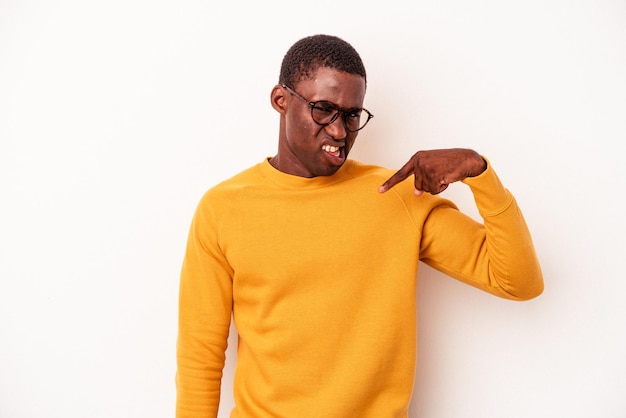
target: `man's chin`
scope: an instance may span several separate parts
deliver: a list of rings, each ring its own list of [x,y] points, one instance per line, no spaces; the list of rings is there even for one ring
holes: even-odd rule
[[[335,174],[342,167],[345,162],[345,161],[338,165],[327,166],[323,168],[321,168],[317,171],[316,176],[331,176]]]

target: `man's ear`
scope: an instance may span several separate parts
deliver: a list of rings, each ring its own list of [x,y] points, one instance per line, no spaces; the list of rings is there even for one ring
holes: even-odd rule
[[[279,113],[284,114],[286,110],[287,103],[286,92],[284,88],[280,85],[276,85],[271,92],[270,98],[272,107]]]

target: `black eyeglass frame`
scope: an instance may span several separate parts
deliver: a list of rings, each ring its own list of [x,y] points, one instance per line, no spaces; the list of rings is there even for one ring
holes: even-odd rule
[[[293,89],[283,83],[281,86],[291,93],[305,102],[310,107],[312,120],[317,124],[321,126],[326,126],[334,123],[341,113],[345,129],[350,132],[356,132],[364,128],[374,116],[371,112],[364,108],[358,108],[344,109],[329,101],[325,100],[315,101],[311,101],[307,99]],[[325,103],[331,106],[335,109],[335,113],[328,122],[322,123],[319,122],[314,118],[313,113],[315,108],[322,109],[317,107],[318,103]],[[355,130],[348,127],[347,117],[352,113],[359,112],[363,112],[363,111],[367,113],[367,118],[361,127]]]

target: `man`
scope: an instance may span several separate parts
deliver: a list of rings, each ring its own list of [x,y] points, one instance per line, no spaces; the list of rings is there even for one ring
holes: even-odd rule
[[[457,279],[500,297],[523,301],[537,296],[543,291],[543,279],[527,226],[512,195],[502,186],[489,162],[472,150],[458,149],[419,151],[397,172],[347,159],[359,131],[374,116],[363,107],[366,88],[366,72],[358,53],[346,42],[334,36],[316,35],[295,42],[283,59],[278,83],[271,92],[271,104],[281,117],[277,154],[210,189],[200,201],[192,223],[181,275],[179,322],[177,387],[177,417],[216,417],[231,314],[239,334],[232,417],[349,418],[407,417],[416,363],[416,278],[419,260]],[[484,225],[461,213],[453,203],[436,195],[458,180],[471,187]],[[415,181],[402,181],[412,175]]]

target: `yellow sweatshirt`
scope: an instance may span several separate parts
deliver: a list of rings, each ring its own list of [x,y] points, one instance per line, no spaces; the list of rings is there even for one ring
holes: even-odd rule
[[[416,358],[416,280],[419,260],[470,285],[504,298],[522,300],[537,296],[543,289],[542,274],[526,224],[513,196],[504,188],[491,167],[479,176],[463,180],[472,189],[484,226],[461,213],[452,202],[427,193],[415,197],[411,178],[381,195],[376,189],[393,171],[348,160],[333,177],[302,178],[276,171],[267,160],[210,189],[201,199],[192,222],[182,270],[180,289],[176,417],[216,417],[231,314],[238,333],[237,363],[234,381],[235,408],[230,417],[261,418],[368,418],[407,417],[413,386]]]

